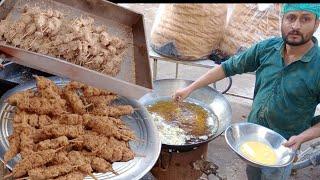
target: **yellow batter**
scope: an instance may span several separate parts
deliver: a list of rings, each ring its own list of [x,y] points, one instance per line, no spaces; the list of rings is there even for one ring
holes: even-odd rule
[[[262,164],[269,165],[275,165],[277,162],[277,156],[273,149],[268,145],[264,143],[256,141],[248,141],[241,144],[240,149],[240,150],[243,154],[244,155],[251,160]]]

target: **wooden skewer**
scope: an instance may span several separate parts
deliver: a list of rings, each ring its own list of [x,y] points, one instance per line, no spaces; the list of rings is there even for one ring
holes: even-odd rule
[[[13,113],[15,113],[15,111],[11,110],[4,110],[4,112]]]
[[[57,152],[63,149],[64,148],[66,147],[64,146],[61,147],[57,149],[54,150]]]
[[[73,140],[69,140],[69,142],[74,143],[83,143],[83,141]]]
[[[146,141],[142,139],[136,138],[131,141],[136,141],[145,143]]]
[[[118,173],[112,169],[111,172],[115,174],[115,175],[119,175],[119,173]]]
[[[72,23],[71,26],[75,25],[74,24],[78,19],[78,17],[76,17]]]
[[[89,173],[89,177],[90,175],[94,180],[98,180],[94,175],[93,173]]]
[[[84,63],[85,65],[93,63],[95,61],[90,60],[93,58],[91,57],[88,61]]]
[[[13,172],[10,173],[4,176],[4,180],[5,179],[9,178],[13,176]]]
[[[28,177],[24,177],[20,178],[15,179],[17,180],[28,180],[30,178]]]
[[[13,33],[15,34],[10,38],[10,39],[14,40],[12,39],[16,36],[17,32]]]
[[[41,30],[42,33],[46,33],[44,32],[50,28],[48,27],[47,27],[43,30]]]
[[[39,37],[35,37],[30,44],[27,50],[31,49],[33,44],[38,38]]]
[[[105,73],[103,72],[107,69],[106,68],[102,70],[101,73]]]
[[[85,109],[92,106],[94,104],[92,103],[89,104],[84,107]]]

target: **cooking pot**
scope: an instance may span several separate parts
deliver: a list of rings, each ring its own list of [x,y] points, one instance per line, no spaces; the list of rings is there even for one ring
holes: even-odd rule
[[[200,88],[191,93],[185,101],[195,103],[203,107],[204,109],[209,110],[209,116],[213,114],[216,118],[210,123],[214,123],[214,127],[210,128],[211,134],[206,140],[178,145],[166,144],[162,143],[162,147],[176,151],[182,152],[183,151],[188,151],[198,147],[202,144],[208,143],[217,137],[224,132],[226,128],[230,125],[232,116],[231,107],[228,101],[221,93],[214,89],[208,86]],[[176,90],[182,88],[186,87],[194,82],[190,80],[174,79],[161,79],[153,82],[154,90],[140,98],[139,101],[142,105],[147,106],[172,96]]]

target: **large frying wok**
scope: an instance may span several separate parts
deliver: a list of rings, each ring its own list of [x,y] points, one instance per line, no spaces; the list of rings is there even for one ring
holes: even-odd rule
[[[225,130],[231,123],[231,119],[232,115],[231,111],[231,107],[229,103],[225,97],[220,93],[214,89],[208,86],[206,86],[195,91],[191,93],[189,97],[186,100],[187,102],[192,99],[197,101],[199,105],[207,109],[217,117],[217,121],[215,121],[216,125],[212,130],[212,135],[206,140],[200,142],[196,142],[191,144],[175,145],[171,145],[162,143],[162,146],[165,148],[171,149],[179,151],[187,151],[206,143],[207,143],[214,139],[218,136],[225,131]],[[164,79],[160,80],[153,81],[154,89],[152,92],[145,95],[138,100],[142,105],[147,106],[155,103],[163,97],[170,97],[176,90],[181,88],[186,87],[193,82],[189,80],[173,79]]]

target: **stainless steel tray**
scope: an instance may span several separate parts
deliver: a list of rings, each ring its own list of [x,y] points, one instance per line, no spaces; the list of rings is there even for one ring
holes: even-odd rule
[[[69,18],[74,18],[83,16],[84,17],[88,16],[94,19],[96,25],[107,25],[107,30],[112,36],[116,36],[124,40],[128,45],[121,67],[121,72],[115,77],[122,80],[148,88],[152,89],[151,73],[148,56],[148,48],[146,44],[145,31],[144,26],[143,15],[104,0],[3,0],[0,4],[0,20],[8,18],[15,20],[21,15],[21,8],[25,5],[33,6],[36,5],[45,9],[50,9],[48,8],[56,9],[65,13]]]
[[[149,113],[145,108],[136,101],[124,97],[120,97],[114,102],[118,104],[127,104],[133,106],[133,108],[138,109],[130,116],[122,116],[121,119],[135,132],[136,136],[139,140],[137,141],[130,141],[129,143],[134,152],[145,157],[135,157],[134,159],[127,162],[117,162],[113,163],[113,169],[120,175],[116,175],[110,172],[108,173],[95,173],[94,175],[99,179],[103,180],[107,179],[118,180],[123,179],[130,180],[139,179],[149,172],[154,165],[160,153],[161,144],[155,124],[151,120]],[[7,112],[16,108],[4,102],[9,96],[16,92],[23,91],[36,88],[35,81],[31,81],[29,82],[18,86],[8,91],[1,97],[0,102],[0,156],[2,163],[3,161],[4,153],[8,150],[9,146],[8,137],[12,132],[12,123],[9,119],[13,117],[14,113]],[[58,77],[50,77],[49,79],[53,80],[58,86],[64,86],[70,80]],[[8,162],[7,166],[10,170],[19,160],[19,156],[18,156]],[[84,179],[92,179],[91,177],[87,177]]]

